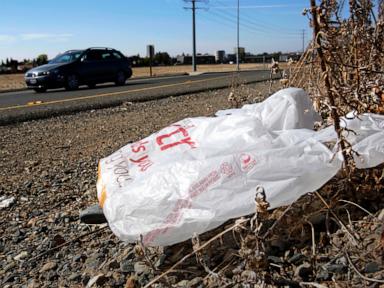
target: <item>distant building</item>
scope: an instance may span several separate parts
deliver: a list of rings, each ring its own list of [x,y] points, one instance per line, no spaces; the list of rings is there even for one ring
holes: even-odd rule
[[[154,45],[147,45],[147,57],[150,58],[154,56],[155,54],[155,50]]]
[[[245,55],[246,55],[245,49],[244,47],[240,47],[238,48],[239,50],[239,58],[240,62],[244,62]],[[234,48],[234,53],[235,57],[237,57],[237,47]]]
[[[244,62],[247,63],[271,63],[272,61],[272,55],[247,55],[246,57],[245,55]]]
[[[225,61],[225,51],[223,50],[220,50],[216,51],[215,57],[216,63],[224,63]]]
[[[239,47],[239,54],[242,58],[245,54],[245,48],[243,47]],[[237,54],[237,47],[235,47],[234,50],[234,54]]]
[[[196,58],[196,64],[215,64],[215,56],[211,55],[197,55]],[[192,56],[188,55],[181,55],[177,56],[177,64],[192,64]]]
[[[281,62],[287,62],[290,58],[294,61],[296,61],[300,60],[302,53],[287,53],[279,55],[279,57],[278,61]]]

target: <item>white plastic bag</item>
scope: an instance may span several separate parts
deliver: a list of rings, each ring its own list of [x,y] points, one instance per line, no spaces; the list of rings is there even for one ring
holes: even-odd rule
[[[319,132],[303,128],[311,128],[319,118],[313,110],[306,93],[300,89],[289,88],[279,92],[262,103],[250,105],[245,108],[218,112],[219,117],[205,118],[188,118],[178,122],[142,140],[124,147],[100,161],[97,187],[99,200],[112,231],[122,240],[130,242],[136,241],[142,235],[147,245],[168,245],[188,239],[195,233],[201,233],[214,228],[229,219],[249,214],[254,211],[255,186],[260,185],[265,188],[267,199],[272,208],[290,204],[304,194],[318,189],[336,174],[342,163],[340,154],[331,161],[334,153],[321,143],[336,140],[332,127]],[[377,123],[370,126],[355,123],[358,134],[363,130],[367,137],[356,140],[356,147],[364,158],[362,167],[372,167],[384,161],[383,137],[383,127],[378,124],[376,116],[365,115],[367,123]]]

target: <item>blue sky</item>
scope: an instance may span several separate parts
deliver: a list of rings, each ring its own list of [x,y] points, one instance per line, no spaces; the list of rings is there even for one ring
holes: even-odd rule
[[[15,59],[32,58],[45,52],[50,58],[61,52],[71,49],[85,48],[93,46],[106,46],[115,48],[127,55],[145,54],[147,44],[154,44],[156,51],[167,51],[173,56],[183,53],[191,53],[192,40],[191,11],[183,8],[191,5],[181,0],[70,0],[63,1],[52,0],[1,0],[0,9],[0,60],[11,56]],[[302,9],[308,6],[309,0],[240,0],[241,10],[240,46],[245,47],[247,52],[257,53],[279,51],[299,51],[302,46],[302,29],[306,29],[306,43],[310,36],[307,18],[301,15]],[[197,4],[203,9],[197,11],[197,52],[202,53],[212,53],[222,49],[231,54],[236,44],[236,10],[237,0],[211,0]]]

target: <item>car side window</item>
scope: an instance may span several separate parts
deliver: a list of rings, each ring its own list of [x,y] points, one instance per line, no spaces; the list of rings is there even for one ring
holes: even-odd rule
[[[113,52],[113,56],[117,59],[122,59],[121,55],[117,52]]]
[[[109,51],[105,51],[101,53],[101,59],[104,60],[113,60],[115,59],[114,55],[110,52]]]
[[[86,62],[87,61],[100,61],[101,59],[101,55],[99,51],[95,50],[89,50],[85,57]]]

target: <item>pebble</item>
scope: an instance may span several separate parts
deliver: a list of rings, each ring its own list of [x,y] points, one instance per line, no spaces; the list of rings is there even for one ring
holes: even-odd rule
[[[154,266],[156,267],[154,268],[158,268],[162,266],[167,256],[164,254],[160,255],[160,256],[156,262]]]
[[[313,270],[311,264],[307,263],[304,263],[300,265],[295,269],[294,275],[297,277],[299,277],[305,281],[309,281],[310,276],[313,274]]]
[[[381,268],[379,264],[375,262],[369,262],[371,263],[367,263],[364,270],[365,273],[375,273],[381,270]]]
[[[269,262],[276,264],[283,264],[284,262],[280,257],[272,256],[268,256],[268,258],[267,258]]]
[[[79,281],[81,279],[81,275],[77,273],[72,273],[68,278],[69,281]]]
[[[104,274],[101,273],[89,279],[88,284],[87,282],[86,288],[90,288],[91,287],[95,284],[97,285],[101,285],[105,283],[106,278],[105,278]]]
[[[303,254],[297,253],[295,254],[287,260],[289,261],[287,262],[297,265],[302,263],[306,257]]]
[[[143,262],[139,261],[141,262],[138,262],[134,263],[134,270],[137,276],[138,275],[139,275],[145,272],[149,271],[149,267]]]
[[[15,255],[14,260],[19,261],[26,258],[29,255],[27,251],[24,251],[22,252],[16,256]]]
[[[5,266],[3,271],[6,272],[14,268],[15,266],[16,268],[16,263],[14,262],[12,262],[10,263]]]
[[[11,196],[13,197],[6,198],[6,196],[1,196],[0,199],[0,209],[2,209],[9,208],[15,201],[16,200],[15,197]]]
[[[332,273],[341,274],[346,273],[348,270],[348,266],[347,266],[343,264],[328,264],[330,265],[326,265],[325,267],[327,271]]]
[[[39,271],[39,273],[42,273],[56,268],[57,267],[57,263],[55,262],[47,262]]]
[[[189,281],[187,280],[183,280],[179,282],[178,282],[175,286],[179,288],[184,288],[188,287]]]
[[[331,275],[330,274],[327,270],[321,269],[320,269],[317,274],[316,277],[317,280],[320,281],[327,281],[331,279]]]
[[[135,271],[134,265],[132,261],[133,260],[125,260],[120,263],[120,270],[125,273],[130,273]]]

